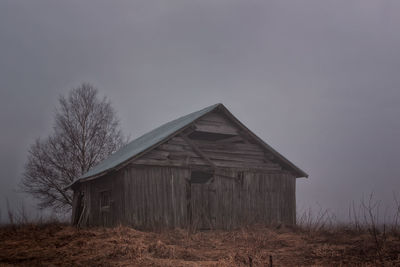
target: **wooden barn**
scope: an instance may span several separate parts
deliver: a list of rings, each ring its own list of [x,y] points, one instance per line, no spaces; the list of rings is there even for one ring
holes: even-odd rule
[[[136,139],[100,163],[69,186],[74,191],[72,218],[72,223],[84,226],[112,226],[120,224],[129,225],[142,229],[195,227],[197,229],[230,229],[251,224],[270,224],[275,223],[296,224],[296,178],[309,176],[259,138],[230,113],[222,104],[216,104],[167,123]]]

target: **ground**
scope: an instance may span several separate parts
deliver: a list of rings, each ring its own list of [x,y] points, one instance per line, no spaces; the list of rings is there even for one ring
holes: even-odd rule
[[[232,231],[198,231],[191,233],[186,230],[167,230],[155,232],[146,232],[127,227],[78,229],[67,225],[55,223],[42,225],[32,224],[21,226],[5,226],[0,228],[0,266],[12,266],[16,265],[29,266],[188,266],[270,266],[271,262],[275,266],[400,266],[400,234],[392,232],[374,234],[367,231],[349,230],[345,227],[321,231],[298,228],[289,228],[281,226],[265,228],[256,226]]]

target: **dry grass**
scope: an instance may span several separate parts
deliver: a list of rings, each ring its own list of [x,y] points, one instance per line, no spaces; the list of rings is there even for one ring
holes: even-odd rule
[[[363,266],[375,266],[379,265],[400,266],[400,234],[393,232],[386,233],[386,241],[378,253],[374,240],[367,231],[361,231],[349,230],[344,227],[310,231],[302,228],[287,228],[283,227],[275,228],[256,227],[231,231],[207,231],[190,234],[185,230],[170,230],[159,233],[137,231],[128,227],[79,229],[65,225],[53,223],[40,225],[36,224],[0,228],[0,265],[47,266],[197,266],[250,266],[250,261],[252,266],[269,266],[271,255],[274,266],[346,266],[350,265]]]

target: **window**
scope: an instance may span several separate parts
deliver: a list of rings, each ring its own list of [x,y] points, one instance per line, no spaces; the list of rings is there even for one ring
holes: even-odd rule
[[[109,208],[110,206],[111,200],[110,202],[111,194],[109,190],[108,191],[104,191],[100,192],[100,207],[103,208]]]
[[[208,172],[204,171],[192,171],[191,174],[191,183],[200,184],[204,184],[208,182],[212,179],[213,176],[213,172],[209,171]]]

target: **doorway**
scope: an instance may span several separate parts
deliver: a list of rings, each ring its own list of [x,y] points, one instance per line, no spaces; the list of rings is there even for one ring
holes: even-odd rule
[[[215,226],[216,215],[215,211],[216,203],[216,194],[214,176],[214,171],[192,170],[190,178],[190,194],[188,194],[190,200],[189,217],[189,221],[192,227],[200,230],[213,229]]]

